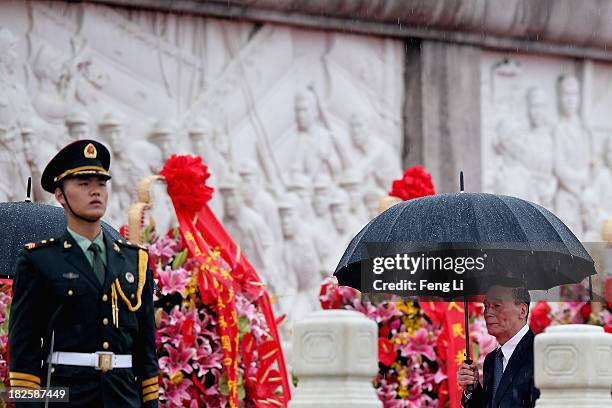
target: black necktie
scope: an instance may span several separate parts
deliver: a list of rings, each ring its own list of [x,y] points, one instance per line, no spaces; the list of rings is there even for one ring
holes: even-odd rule
[[[105,284],[104,283],[105,277],[105,267],[101,255],[101,249],[99,245],[93,242],[88,249],[93,253],[93,262],[92,264],[93,270],[101,285]]]
[[[503,354],[500,346],[496,353],[494,365],[493,392],[493,399],[495,399],[495,395],[497,390],[499,386],[500,381],[503,374]]]

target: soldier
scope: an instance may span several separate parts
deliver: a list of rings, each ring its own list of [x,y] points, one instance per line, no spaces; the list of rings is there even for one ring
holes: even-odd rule
[[[153,280],[145,249],[122,240],[114,240],[101,230],[101,219],[105,212],[108,196],[106,183],[109,178],[110,155],[105,146],[93,140],[80,140],[67,145],[49,163],[43,172],[41,183],[43,188],[54,195],[66,211],[67,229],[63,236],[28,244],[18,257],[13,285],[13,300],[9,324],[10,368],[10,382],[12,387],[38,388],[46,382],[49,360],[52,365],[50,385],[54,387],[68,387],[70,402],[56,405],[63,407],[158,407],[158,362],[156,354],[153,300]],[[49,347],[52,332],[54,340],[52,353]]]

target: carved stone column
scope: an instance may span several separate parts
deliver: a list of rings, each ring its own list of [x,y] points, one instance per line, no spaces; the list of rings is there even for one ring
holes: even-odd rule
[[[536,402],[536,408],[545,408],[549,407],[596,408],[610,407],[612,403],[611,397],[612,379],[612,335],[605,333],[601,327],[589,325],[570,325],[548,327],[545,332],[536,336],[534,346],[535,385],[540,389],[541,395]]]
[[[378,371],[377,357],[377,324],[358,312],[343,310],[323,310],[311,313],[304,319],[295,323],[293,337],[292,363],[294,372],[298,379],[298,385],[288,407],[293,408],[379,408],[383,405],[378,399],[372,384],[372,379]]]
[[[463,169],[465,176],[465,187],[467,191],[480,191],[482,183],[481,132],[481,80],[480,76],[481,56],[481,48],[472,46],[426,40],[420,41],[415,40],[406,42],[405,95],[404,117],[405,127],[405,137],[404,168],[420,163],[431,173],[437,192],[456,192],[459,188],[459,171]]]

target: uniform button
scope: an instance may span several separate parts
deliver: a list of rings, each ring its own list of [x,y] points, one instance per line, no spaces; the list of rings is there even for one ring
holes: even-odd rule
[[[109,321],[108,318],[104,318],[103,321],[103,325],[106,325],[104,326],[108,325]]]
[[[72,296],[74,294],[73,290],[68,290],[68,293],[67,291],[68,296]]]
[[[108,342],[104,342],[102,345],[103,349],[107,350],[109,348],[109,344]]]
[[[135,297],[136,296],[132,293],[130,296],[131,299],[134,299]]]
[[[51,369],[51,373],[54,373],[55,371],[55,367],[52,367]]]
[[[108,298],[107,294],[104,294],[102,298],[102,299],[105,303],[108,299]]]

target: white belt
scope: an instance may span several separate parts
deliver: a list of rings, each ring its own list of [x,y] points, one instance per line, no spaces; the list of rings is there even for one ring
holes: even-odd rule
[[[69,365],[78,366],[92,367],[98,370],[106,371],[111,370],[114,368],[132,368],[132,355],[117,355],[111,352],[99,352],[91,353],[65,352],[53,352],[50,359],[51,364]]]

